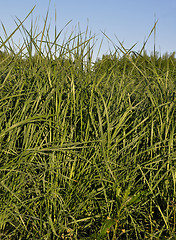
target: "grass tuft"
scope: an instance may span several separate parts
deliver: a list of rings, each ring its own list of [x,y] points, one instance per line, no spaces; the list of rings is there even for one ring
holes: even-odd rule
[[[88,33],[88,27],[84,34],[80,31],[73,33],[60,44],[60,37],[64,29],[58,33],[55,25],[55,40],[51,41],[49,32],[51,28],[47,26],[48,11],[43,28],[40,32],[32,20],[30,30],[25,29],[24,22],[17,19],[17,28],[3,41],[1,37],[0,48],[5,49],[0,54],[0,197],[0,239],[148,239],[175,239],[176,209],[176,171],[175,167],[176,151],[176,131],[175,127],[176,117],[175,113],[176,107],[175,91],[176,61],[174,54],[160,57],[156,53],[150,56],[146,54],[143,47],[139,54],[135,53],[132,47],[129,51],[119,42],[122,56],[118,53],[119,49],[115,44],[115,53],[107,55],[94,62],[93,57],[95,38]],[[21,32],[24,44],[13,49],[9,42],[17,29]],[[155,25],[149,36],[155,29]]]

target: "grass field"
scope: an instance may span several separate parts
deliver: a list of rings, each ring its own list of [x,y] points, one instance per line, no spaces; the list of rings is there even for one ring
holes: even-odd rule
[[[92,57],[94,49],[93,44],[93,38],[87,33],[73,33],[59,46],[60,33],[55,32],[55,40],[51,43],[46,15],[44,26],[40,33],[32,22],[31,29],[25,29],[23,22],[19,22],[13,34],[0,41],[1,52],[0,57],[0,231],[0,239],[18,240],[35,239],[91,239],[112,239],[175,239],[176,209],[176,131],[175,127],[176,117],[176,59],[174,54],[161,56],[155,53],[149,57],[142,48],[141,53],[136,53],[131,49],[126,51],[122,44],[120,49],[113,54],[106,55],[94,63]],[[13,46],[12,38],[15,31],[21,31],[24,42],[23,46]],[[118,51],[124,54],[119,58]]]

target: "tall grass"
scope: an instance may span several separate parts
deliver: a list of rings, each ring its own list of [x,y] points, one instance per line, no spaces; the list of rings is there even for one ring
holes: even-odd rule
[[[144,53],[136,56],[130,51],[121,46],[124,56],[120,59],[116,54],[105,57],[93,64],[94,38],[88,35],[88,30],[84,33],[72,33],[60,46],[59,41],[62,30],[58,33],[55,27],[55,40],[51,42],[47,24],[48,12],[42,30],[37,32],[37,27],[31,21],[31,29],[27,30],[19,19],[16,23],[17,27],[11,35],[1,42],[1,47],[5,50],[1,52],[0,67],[0,172],[0,239],[174,239],[175,235],[176,210],[175,203],[176,190],[175,147],[175,90],[176,62],[174,56],[160,58],[156,56],[148,56]],[[21,31],[24,41],[23,45],[13,48],[10,41],[17,30]]]

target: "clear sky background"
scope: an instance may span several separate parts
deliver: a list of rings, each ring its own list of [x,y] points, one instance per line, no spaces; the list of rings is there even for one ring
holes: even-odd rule
[[[73,20],[65,30],[69,33],[79,22],[82,31],[86,30],[87,24],[93,35],[93,33],[97,34],[96,38],[100,40],[97,43],[97,48],[103,36],[101,31],[105,32],[111,40],[119,46],[116,36],[124,45],[124,47],[129,48],[136,43],[134,50],[139,51],[154,25],[154,21],[158,20],[156,28],[156,49],[160,54],[164,54],[166,52],[171,53],[176,51],[176,0],[86,0],[88,1],[80,0],[51,0],[49,15],[49,20],[51,23],[51,35],[54,30],[55,8],[57,13],[57,31],[61,30],[68,21]],[[40,15],[39,26],[41,31],[49,3],[49,0],[1,0],[0,15],[0,21],[4,24],[8,34],[12,32],[16,26],[14,20],[16,16],[22,21],[35,5],[37,5],[33,13],[33,19]],[[154,46],[154,34],[152,34],[146,46],[147,53],[152,53]],[[109,52],[109,47],[113,49],[112,45],[108,43],[107,39],[104,37],[101,54],[105,54]],[[28,28],[30,27],[31,17],[30,16],[24,24]],[[0,35],[4,37],[3,29],[0,26]],[[16,32],[15,39],[19,39],[21,34]]]

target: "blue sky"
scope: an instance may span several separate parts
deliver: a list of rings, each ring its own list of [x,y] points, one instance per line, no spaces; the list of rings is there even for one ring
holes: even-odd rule
[[[73,20],[66,29],[69,36],[69,31],[71,32],[74,26],[79,23],[82,31],[86,30],[87,24],[93,35],[93,33],[97,34],[96,38],[100,40],[97,43],[97,47],[103,37],[101,31],[105,32],[111,40],[119,46],[116,36],[124,45],[124,47],[129,48],[136,43],[134,50],[139,51],[150,32],[154,24],[154,20],[158,18],[158,23],[156,29],[156,50],[163,55],[166,52],[170,53],[176,51],[176,30],[175,26],[176,22],[176,0],[91,0],[87,1],[81,0],[51,0],[49,15],[49,19],[51,23],[51,31],[54,30],[54,19],[55,7],[57,14],[57,27],[58,31],[61,30],[68,21]],[[6,0],[1,2],[0,15],[0,21],[4,24],[8,34],[10,34],[16,26],[14,20],[16,16],[22,21],[32,8],[36,5],[33,15],[34,20],[38,16],[40,16],[39,26],[42,30],[43,23],[43,19],[45,16],[48,8],[49,0]],[[109,46],[113,50],[112,44],[108,44],[108,40],[104,37],[101,53],[108,53]],[[154,41],[154,34],[152,34],[146,46],[146,49],[149,53],[153,51]],[[31,17],[29,17],[25,23],[27,29],[30,25]],[[21,34],[17,33],[16,32],[15,39],[19,39]],[[4,36],[2,27],[0,27],[0,32],[1,36]]]

